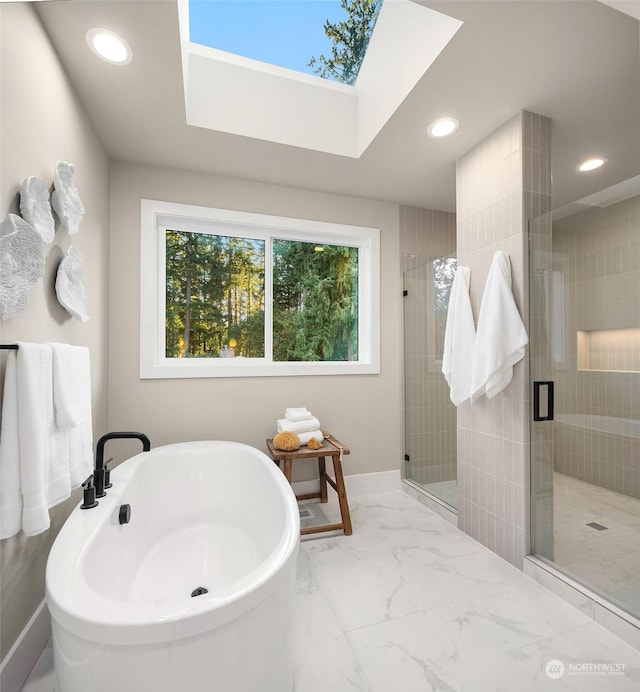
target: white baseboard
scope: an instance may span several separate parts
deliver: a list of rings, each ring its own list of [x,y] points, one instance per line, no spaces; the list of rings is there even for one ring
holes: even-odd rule
[[[0,691],[5,692],[19,692],[25,683],[47,643],[51,636],[51,624],[49,612],[43,600],[0,665]]]
[[[379,472],[363,474],[358,474],[345,476],[345,486],[348,497],[399,490],[401,486],[401,478],[399,469],[394,471]],[[308,481],[295,481],[291,484],[296,495],[318,492],[319,488],[319,480],[310,480]],[[335,494],[329,489],[329,500],[335,499]]]

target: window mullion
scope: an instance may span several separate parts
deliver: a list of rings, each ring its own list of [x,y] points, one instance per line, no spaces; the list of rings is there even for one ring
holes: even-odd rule
[[[265,243],[265,285],[264,298],[265,302],[264,319],[265,356],[266,362],[270,364],[273,362],[273,237],[269,236]]]

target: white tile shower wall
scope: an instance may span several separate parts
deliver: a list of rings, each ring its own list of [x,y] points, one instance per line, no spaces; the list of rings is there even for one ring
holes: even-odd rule
[[[527,221],[550,210],[550,120],[524,110],[457,161],[457,251],[459,263],[471,268],[471,296],[474,313],[477,319],[483,289],[493,255],[499,249],[511,257],[513,292],[524,322],[528,326],[528,246]],[[483,397],[473,405],[463,404],[458,410],[458,447],[459,527],[520,569],[529,548],[529,367],[528,356],[515,366],[512,383],[491,401]]]
[[[596,372],[596,370],[636,370],[638,353],[637,330],[640,326],[640,232],[640,195],[605,208],[592,208],[553,223],[553,246],[554,270],[561,276],[563,287],[563,359],[556,363],[555,375],[559,392],[558,400],[564,408],[559,413],[581,413],[629,418],[640,418],[640,374],[636,372]],[[591,335],[596,352],[591,354],[592,358],[607,361],[590,364],[591,370],[578,370],[577,335],[579,331]],[[598,330],[607,330],[607,334],[598,334]]]
[[[428,263],[406,273],[404,285],[409,294],[404,298],[405,330],[405,377],[407,414],[407,428],[406,451],[410,456],[411,478],[420,484],[456,479],[456,419],[455,408],[450,402],[446,382],[441,372],[441,358],[437,354],[442,338],[442,325],[436,323],[447,315],[434,309],[434,280],[432,263]]]
[[[632,437],[601,432],[584,427],[566,425],[559,420],[553,423],[553,470],[572,477],[640,500],[640,439]]]
[[[432,260],[455,253],[456,234],[455,213],[400,206],[400,269],[404,276],[404,284],[410,293],[410,303],[405,303],[406,318],[404,328],[405,352],[405,407],[404,411],[406,450],[411,458],[409,476],[417,483],[428,483],[456,478],[456,428],[455,410],[449,400],[448,389],[438,366],[433,341],[434,325],[428,322],[433,312],[433,296],[428,296],[432,284]]]
[[[399,211],[401,267],[401,273],[420,266],[439,257],[456,253],[456,214],[448,212],[405,206],[400,206]]]
[[[555,354],[556,408],[558,413],[598,415],[627,419],[640,419],[639,329],[640,325],[640,233],[640,195],[603,208],[590,208],[553,223],[553,270],[562,282],[562,350]],[[640,498],[639,440],[630,437],[599,434],[583,429],[556,425],[554,429],[554,464],[557,471],[600,486]],[[588,349],[580,355],[579,345]]]

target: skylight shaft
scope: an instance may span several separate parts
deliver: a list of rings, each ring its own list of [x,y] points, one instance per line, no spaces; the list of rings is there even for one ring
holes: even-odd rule
[[[356,79],[383,0],[293,0],[286,2],[279,0],[189,0],[189,29],[191,42],[274,65],[352,85]]]

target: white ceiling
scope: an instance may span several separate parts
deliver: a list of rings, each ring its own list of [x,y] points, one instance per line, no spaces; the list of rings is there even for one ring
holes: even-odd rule
[[[638,174],[640,166],[640,27],[630,11],[639,3],[622,2],[624,13],[600,2],[576,0],[486,2],[482,0],[419,2],[465,23],[361,157],[354,159],[185,125],[185,119],[177,6],[173,0],[72,1],[37,3],[37,11],[110,157],[389,201],[442,210],[455,211],[455,161],[522,108],[552,117],[552,156],[554,207],[563,205]],[[133,47],[134,61],[122,68],[99,61],[85,43],[86,30],[99,25],[120,33]],[[445,114],[458,116],[462,127],[448,140],[433,140],[425,134],[428,123]],[[602,170],[578,175],[574,169],[579,160],[598,153],[610,159]]]

